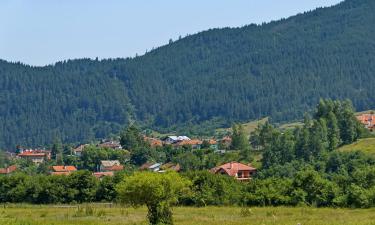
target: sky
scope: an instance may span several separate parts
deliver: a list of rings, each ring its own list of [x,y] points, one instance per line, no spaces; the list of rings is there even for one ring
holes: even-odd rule
[[[342,0],[183,0],[45,0],[0,0],[0,59],[15,62],[21,62],[31,65],[41,66],[68,59],[85,58],[104,58],[131,57],[144,54],[148,50],[168,43],[169,39],[175,39],[212,28],[233,27],[239,27],[253,23],[258,24],[287,17],[320,7],[330,6],[338,3]]]

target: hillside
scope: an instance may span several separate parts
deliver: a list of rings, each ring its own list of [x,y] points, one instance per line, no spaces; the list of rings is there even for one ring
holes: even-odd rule
[[[361,139],[356,142],[349,145],[342,146],[342,147],[337,150],[343,152],[354,151],[359,151],[375,156],[375,138],[364,138],[366,139]]]
[[[105,60],[72,60],[45,67],[32,67],[17,63],[0,62],[0,148],[13,148],[17,144],[32,146],[50,144],[55,137],[61,138],[63,142],[85,142],[94,138],[101,138],[117,132],[129,122],[136,121],[145,126],[162,131],[188,128],[194,125],[215,120],[215,126],[228,127],[235,121],[248,121],[269,116],[274,121],[286,121],[302,117],[303,113],[313,107],[322,96],[338,99],[350,98],[358,111],[375,107],[375,62],[373,57],[375,53],[375,13],[375,0],[348,0],[336,6],[317,10],[263,25],[251,25],[239,28],[214,29],[188,36],[136,58]]]

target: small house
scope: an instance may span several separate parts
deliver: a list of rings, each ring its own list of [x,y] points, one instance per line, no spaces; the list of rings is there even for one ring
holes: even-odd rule
[[[68,175],[72,173],[73,172],[77,171],[76,167],[74,166],[67,166],[63,165],[65,166],[52,166],[52,170],[51,174],[54,175]]]
[[[17,166],[15,165],[11,165],[13,166],[10,166],[6,168],[0,168],[0,175],[7,175],[12,173],[17,170]]]
[[[100,172],[109,172],[120,171],[124,169],[124,166],[118,161],[120,160],[102,160],[101,163],[100,168]]]
[[[42,150],[36,150],[29,149],[25,150],[22,150],[17,156],[17,157],[30,160],[34,163],[36,164],[40,164],[44,162],[46,160],[50,160],[51,158],[51,153],[50,151]]]
[[[110,148],[116,150],[122,150],[122,147],[119,141],[106,141],[104,142],[103,142],[99,144],[98,143],[98,147],[105,148]]]
[[[212,173],[217,174],[221,174],[230,176],[242,181],[250,180],[252,176],[256,173],[256,168],[251,167],[251,166],[236,162],[230,162],[214,168],[210,170]]]
[[[81,156],[84,149],[84,148],[88,146],[88,144],[84,144],[80,145],[73,149],[74,156],[75,155],[79,157]]]

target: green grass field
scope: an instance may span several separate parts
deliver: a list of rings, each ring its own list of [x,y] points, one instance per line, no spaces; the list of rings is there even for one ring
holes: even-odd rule
[[[175,224],[188,225],[254,225],[321,225],[366,225],[375,224],[375,209],[331,209],[325,208],[321,209],[311,208],[288,208],[284,207],[270,208],[251,208],[227,207],[207,207],[203,208],[175,207],[174,213]],[[83,205],[79,206],[52,206],[11,205],[1,206],[0,213],[0,225],[71,225],[75,224],[84,225],[118,225],[123,224],[128,225],[143,224],[147,224],[146,217],[146,208],[135,209],[131,208],[122,208],[119,206],[113,206],[93,204],[87,206]]]
[[[342,146],[342,147],[337,150],[339,151],[345,152],[350,151],[361,151],[367,154],[369,154],[375,156],[375,138],[364,138],[366,139],[361,139],[356,142],[349,145]]]

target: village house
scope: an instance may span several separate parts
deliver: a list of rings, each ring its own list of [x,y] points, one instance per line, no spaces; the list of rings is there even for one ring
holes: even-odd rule
[[[46,150],[42,150],[22,149],[20,153],[17,156],[17,157],[30,160],[34,163],[36,164],[40,164],[44,162],[46,160],[50,160],[51,158],[51,152]]]
[[[15,165],[11,165],[13,166],[10,166],[6,168],[0,168],[0,175],[7,175],[12,173],[17,170],[17,166]]]
[[[156,138],[152,138],[150,137],[144,136],[144,141],[145,141],[150,144],[151,147],[161,147],[163,146],[163,142],[160,140]]]
[[[227,175],[233,177],[234,177],[238,180],[243,181],[250,180],[252,176],[256,173],[256,168],[240,163],[236,162],[230,162],[214,168],[210,170],[212,173],[216,174],[220,174]]]
[[[169,163],[164,164],[160,163],[148,163],[150,162],[143,164],[140,168],[140,170],[147,170],[153,172],[157,172],[162,173],[168,171],[173,171],[178,172],[182,169],[181,168],[179,164]]]
[[[80,145],[73,149],[73,151],[74,155],[75,155],[79,157],[83,156],[82,155],[82,153],[85,147],[89,146],[89,144],[83,144],[81,145]]]
[[[124,169],[124,166],[118,161],[120,160],[102,160],[101,163],[100,168],[100,172],[111,172],[120,171]]]
[[[227,136],[223,137],[220,141],[221,145],[225,147],[225,148],[229,148],[230,147],[232,142],[232,138],[230,136]]]
[[[366,127],[364,128],[366,128],[372,131],[374,130],[375,126],[375,114],[363,114],[355,117]]]
[[[72,173],[73,172],[77,171],[76,167],[74,166],[67,166],[63,165],[65,166],[52,166],[52,170],[51,174],[54,175],[68,175]]]
[[[105,148],[110,148],[116,150],[122,150],[122,147],[119,141],[105,141],[97,145],[98,147]]]
[[[169,144],[173,144],[181,141],[185,141],[192,140],[189,137],[185,136],[168,136],[165,140],[164,139],[165,143]]]
[[[210,139],[205,141],[209,142],[208,143],[211,149],[216,150],[218,150],[219,146],[218,148],[218,142],[217,141],[213,139]]]
[[[179,147],[187,146],[191,146],[193,150],[194,149],[201,149],[202,141],[197,139],[194,139],[190,140],[185,140],[179,141],[174,144],[174,147],[178,148]]]
[[[146,170],[154,172],[156,172],[160,171],[160,167],[163,165],[160,163],[144,163],[140,168],[140,170]]]

